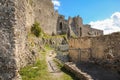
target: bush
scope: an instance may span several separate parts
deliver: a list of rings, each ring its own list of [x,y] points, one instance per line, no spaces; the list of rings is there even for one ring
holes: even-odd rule
[[[35,22],[31,28],[31,32],[37,37],[41,36],[41,31],[42,33],[40,26],[41,25],[37,22]]]

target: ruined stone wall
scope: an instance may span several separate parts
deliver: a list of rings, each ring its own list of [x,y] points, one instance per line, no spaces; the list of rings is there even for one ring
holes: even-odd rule
[[[120,55],[120,33],[113,33],[115,34],[100,36],[94,37],[90,37],[75,39],[70,39],[69,44],[70,49],[69,51],[69,55],[72,61],[76,62],[85,61],[91,61],[91,60],[98,64],[103,65],[101,66],[106,66],[107,64],[107,67],[120,71],[120,67],[119,69],[120,63],[120,59],[119,61]],[[72,49],[76,48],[75,49],[77,50],[70,50]]]
[[[23,67],[29,64],[30,64],[34,63],[37,57],[39,57],[38,50],[36,47],[37,46],[31,47],[30,45],[31,39],[29,39],[29,34],[31,27],[34,23],[36,21],[40,23],[41,27],[44,31],[45,32],[49,34],[52,34],[52,32],[56,31],[56,27],[57,17],[54,15],[57,15],[54,11],[53,5],[51,1],[49,0],[35,0],[31,2],[30,0],[17,0],[15,4],[15,14],[16,24],[14,28],[15,30],[14,29],[15,37],[15,57],[16,63],[18,70]],[[42,45],[41,42],[43,41],[40,39],[36,39],[34,38],[32,43],[37,44],[40,46]]]
[[[74,35],[79,37],[81,35],[80,32],[80,27],[84,26],[83,25],[82,18],[78,16],[77,17],[69,18],[68,20],[68,24],[69,26],[68,27],[70,28],[70,32],[72,36]]]
[[[91,27],[91,32],[88,34],[94,37],[96,36],[100,36],[103,35],[103,31],[101,30],[96,29],[92,28]]]
[[[68,22],[68,28],[69,26],[71,36],[75,36],[74,35],[78,37],[80,37],[91,36],[91,37],[103,35],[103,31],[102,30],[98,30],[93,28],[91,28],[91,25],[85,24],[83,24],[83,21],[81,17],[77,16],[78,17],[72,17],[74,18],[69,17]]]
[[[90,36],[89,32],[90,34],[91,31],[91,29],[90,25],[83,25],[82,29],[81,27],[82,31],[82,37],[86,36]]]
[[[93,78],[89,75],[78,68],[75,64],[71,62],[67,62],[67,64],[66,62],[64,66],[65,68],[65,69],[72,73],[80,80],[93,80]]]
[[[90,27],[92,26],[90,25],[86,24],[88,25],[83,25],[82,29],[81,27],[82,31],[82,37],[87,36],[93,37],[103,35],[103,31],[101,30],[95,29]]]
[[[38,50],[34,49],[30,49],[28,37],[30,30],[31,27],[34,23],[34,21],[38,21],[43,29],[43,30],[49,34],[56,31],[57,18],[58,17],[54,16],[58,14],[54,12],[54,9],[51,1],[49,0],[36,0],[32,2],[29,1],[31,0],[1,0],[0,3],[0,46],[1,44],[0,51],[0,80],[19,80],[21,79],[18,72],[20,69],[21,68],[29,64],[34,63],[36,56],[38,56],[36,52],[34,52]],[[38,42],[41,40],[36,39],[35,42],[40,45]]]
[[[58,28],[56,30],[58,35],[59,35],[67,34],[68,32],[68,27],[69,29],[67,20],[64,19],[66,18],[62,15],[59,15],[57,22],[56,28]]]
[[[16,10],[15,6],[17,2],[16,0],[1,0],[0,3],[0,80],[10,80],[15,79],[15,80],[19,79],[17,77],[18,73],[17,72],[17,68],[15,56],[17,55],[15,55],[16,47],[16,42],[15,37],[16,39],[15,35],[16,37],[15,28],[16,24],[17,24],[15,16],[16,15],[15,12],[15,8]]]
[[[83,61],[87,61],[89,59],[90,55],[89,55],[91,51],[90,49],[91,47],[91,40],[87,37],[83,37],[85,38],[81,38],[71,39],[69,41],[69,55],[71,60],[75,62]]]
[[[69,44],[70,48],[76,48],[79,49],[77,48],[83,49],[92,47],[91,46],[91,40],[87,37],[82,37],[84,38],[79,38],[73,39],[72,37],[69,41]]]
[[[51,1],[52,0],[33,0],[34,3],[33,4],[34,12],[35,16],[35,20],[39,22],[41,26],[41,27],[44,31],[45,32],[49,34],[55,33],[56,35],[56,28],[57,24],[58,14],[59,13],[55,12],[54,7]]]
[[[33,10],[31,7],[30,3],[28,2],[26,1],[28,0],[17,0],[15,4],[16,9],[15,10],[15,14],[16,24],[14,28],[15,30],[14,29],[15,37],[15,52],[16,64],[18,68],[19,71],[20,69],[21,68],[27,65],[28,64],[30,64],[34,62],[35,55],[32,55],[32,52],[29,51],[29,47],[30,48],[28,44],[29,43],[28,38],[29,33],[32,25],[33,25],[34,21]]]
[[[15,42],[16,47],[15,45],[15,52],[16,50],[15,55],[17,63],[17,67],[19,68],[24,64],[26,63],[25,59],[23,58],[25,58],[25,54],[26,40],[27,33],[26,30],[26,3],[27,5],[26,0],[18,0],[18,2],[17,0],[15,5],[16,7],[15,12],[16,24],[14,28],[15,28],[14,34],[15,32],[15,36],[16,44]]]
[[[120,56],[120,46],[119,48],[120,44],[120,33],[114,33],[114,34],[102,36],[93,38],[92,38],[91,42],[92,40],[92,51],[93,57],[102,59],[104,59],[102,58],[107,59],[107,57],[109,54],[114,56],[115,57]]]

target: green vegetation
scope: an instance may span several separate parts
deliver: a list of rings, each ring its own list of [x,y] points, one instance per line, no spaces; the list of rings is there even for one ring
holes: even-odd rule
[[[49,38],[53,37],[49,35],[44,32],[40,26],[40,24],[36,21],[35,21],[31,28],[31,33],[35,35],[37,37]]]
[[[64,38],[65,40],[66,36],[67,35],[60,35],[58,36],[54,35],[56,36],[51,36],[43,32],[44,31],[40,28],[40,24],[37,22],[36,22],[32,25],[31,30],[29,33],[28,31],[27,40],[29,43],[29,47],[32,52],[33,47],[34,48],[37,48],[35,49],[39,51],[36,51],[40,54],[40,58],[37,60],[35,64],[31,65],[25,67],[20,70],[20,75],[22,76],[22,80],[73,80],[73,78],[67,73],[62,70],[63,65],[61,65],[60,67],[60,64],[58,65],[61,70],[63,71],[62,75],[58,76],[60,77],[55,77],[50,74],[52,73],[49,73],[46,60],[46,53],[47,53],[51,50],[53,50],[53,48],[51,48],[49,43],[45,43],[44,48],[44,49],[40,51],[40,45],[37,45],[36,42],[37,40],[42,38],[46,41],[52,40],[52,38]]]
[[[34,65],[25,67],[26,68],[21,69],[20,74],[21,75],[23,80],[50,80],[51,78],[49,73],[47,69],[47,64],[45,58],[46,54],[46,50],[45,52],[41,52],[41,59],[36,61],[36,63]]]
[[[40,52],[41,58],[38,60],[37,60],[35,64],[31,65],[28,66],[21,69],[20,74],[22,76],[22,80],[73,80],[73,75],[72,77],[69,75],[72,75],[63,68],[63,64],[60,64],[56,61],[55,61],[59,68],[63,71],[62,75],[59,76],[61,77],[55,77],[51,76],[51,75],[48,71],[47,64],[45,59],[46,55],[46,53],[52,49],[52,48],[49,47],[49,45],[45,45],[45,51]]]
[[[58,68],[60,68],[63,73],[63,74],[60,79],[61,80],[79,80],[77,79],[76,79],[75,75],[65,69],[64,66],[59,60],[55,59],[54,58],[54,62],[57,64]],[[58,78],[58,80],[59,80],[59,79]]]
[[[32,7],[33,1],[33,0],[29,0],[29,3]]]
[[[79,38],[75,35],[70,36],[75,39],[75,38]]]
[[[31,32],[37,37],[40,37],[42,33],[42,29],[40,28],[40,24],[37,22],[35,22],[31,28]]]

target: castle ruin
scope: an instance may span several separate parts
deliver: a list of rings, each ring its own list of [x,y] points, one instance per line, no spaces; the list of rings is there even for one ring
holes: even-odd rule
[[[68,20],[65,20],[65,17],[63,15],[59,15],[57,23],[57,33],[58,35],[63,34],[68,34],[70,36],[75,36],[80,37],[91,36],[91,37],[103,35],[103,31],[102,30],[98,30],[93,28],[91,28],[91,25],[85,24],[83,24],[83,21],[81,17],[78,16],[76,17],[71,18],[70,16]]]
[[[103,31],[91,28],[91,26],[89,25],[84,25],[81,18],[79,16],[72,18],[67,19],[69,20],[65,20],[64,16],[58,14],[58,12],[54,10],[54,7],[51,1],[52,0],[0,0],[0,80],[21,80],[20,76],[19,75],[19,70],[29,64],[34,63],[35,60],[38,55],[31,52],[28,44],[29,42],[28,38],[28,34],[31,28],[31,27],[34,23],[36,21],[40,23],[41,27],[46,33],[52,35],[50,34],[54,33],[59,35],[66,34],[70,36],[74,35],[78,37],[91,36],[98,36],[103,35]]]

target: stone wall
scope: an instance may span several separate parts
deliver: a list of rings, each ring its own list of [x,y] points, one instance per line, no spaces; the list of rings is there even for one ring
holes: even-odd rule
[[[95,29],[90,27],[92,26],[87,24],[85,25],[83,25],[82,29],[81,27],[82,31],[82,37],[87,36],[93,37],[98,36],[99,36],[103,35],[103,31],[101,30]]]
[[[70,34],[73,36],[74,35],[78,37],[93,36],[91,37],[95,36],[98,36],[103,35],[103,31],[101,30],[96,29],[92,28],[91,29],[91,25],[85,24],[83,24],[83,21],[81,17],[77,16],[78,17],[72,17],[74,18],[69,17],[68,22],[68,26],[70,30]]]
[[[91,76],[79,69],[78,68],[76,65],[71,62],[66,62],[68,63],[65,63],[64,67],[66,67],[64,68],[75,75],[75,77],[76,77],[80,80],[93,80],[93,78]]]
[[[34,63],[34,62],[38,56],[37,52],[34,52],[38,50],[34,47],[35,48],[31,48],[29,44],[30,42],[28,38],[29,38],[29,34],[31,27],[34,23],[36,21],[40,23],[42,28],[46,33],[51,34],[52,34],[52,32],[56,33],[57,17],[58,14],[54,11],[53,5],[51,1],[49,0],[1,0],[0,3],[0,46],[1,44],[0,51],[0,80],[19,80],[21,79],[18,72],[20,69],[21,68],[29,64]],[[38,39],[34,39],[33,42],[34,43],[40,46],[42,44],[38,44],[43,40]]]
[[[15,14],[16,24],[14,28],[15,38],[15,52],[16,64],[19,71],[20,69],[21,68],[27,65],[28,64],[30,64],[34,62],[35,60],[35,58],[37,54],[33,55],[31,51],[28,49],[30,48],[28,38],[29,33],[32,25],[33,25],[34,21],[34,15],[32,11],[33,11],[32,7],[31,7],[30,3],[25,0],[18,0],[17,2],[16,0],[15,7],[16,7],[15,10]]]
[[[74,35],[80,37],[82,32],[82,30],[80,33],[80,29],[83,25],[83,22],[81,17],[77,16],[78,17],[72,17],[74,18],[69,17],[68,22],[69,27],[70,29],[70,33],[72,37]]]
[[[58,14],[54,9],[54,7],[51,1],[52,0],[33,0],[33,4],[32,7],[34,8],[35,20],[39,22],[41,26],[41,27],[44,31],[45,32],[49,34],[55,33],[56,35],[56,28],[57,24]]]
[[[60,35],[68,34],[68,29],[69,31],[67,19],[66,21],[65,18],[63,15],[59,15],[57,22],[56,29],[57,27],[56,31],[57,29],[57,34]]]
[[[74,38],[76,39],[71,38],[69,41],[69,44],[70,48],[76,48],[79,49],[77,48],[83,49],[92,47],[91,46],[91,39],[90,41],[89,37],[85,37],[81,38]]]
[[[15,16],[15,8],[16,10],[15,6],[17,2],[15,1],[17,0],[1,0],[0,3],[0,80],[13,80],[11,79],[17,80],[18,78],[16,61],[15,57],[16,45],[15,37],[16,33],[14,32],[15,30],[15,25],[17,24]]]
[[[119,62],[120,54],[120,46],[119,48],[120,44],[120,33],[114,33],[114,34],[102,36],[94,37],[87,37],[75,39],[70,39],[69,42],[70,51],[69,49],[69,55],[72,60],[72,61],[76,62],[85,61],[89,61],[93,60],[94,61],[98,63],[96,64],[102,64],[106,63],[107,65],[107,63],[111,66],[115,66],[115,64],[117,68],[115,69],[118,69],[118,67],[120,64],[119,65],[120,61]]]
[[[87,37],[82,37],[84,38],[81,38],[77,39],[79,38],[74,39],[70,39],[69,42],[69,49],[70,47],[69,51],[69,55],[72,61],[77,62],[81,61],[85,61],[88,60],[89,55],[88,54],[89,50],[91,47],[91,40]],[[81,54],[82,52],[82,56]],[[87,52],[87,53],[86,54],[86,52]],[[71,56],[72,56],[72,57],[71,58]]]
[[[109,54],[114,56],[115,57],[120,56],[120,46],[119,48],[120,44],[120,33],[114,33],[110,35],[107,35],[99,37],[95,37],[91,39],[92,45],[91,49],[92,47],[92,51],[93,57],[94,57],[102,59],[104,58],[107,59],[107,57]]]

